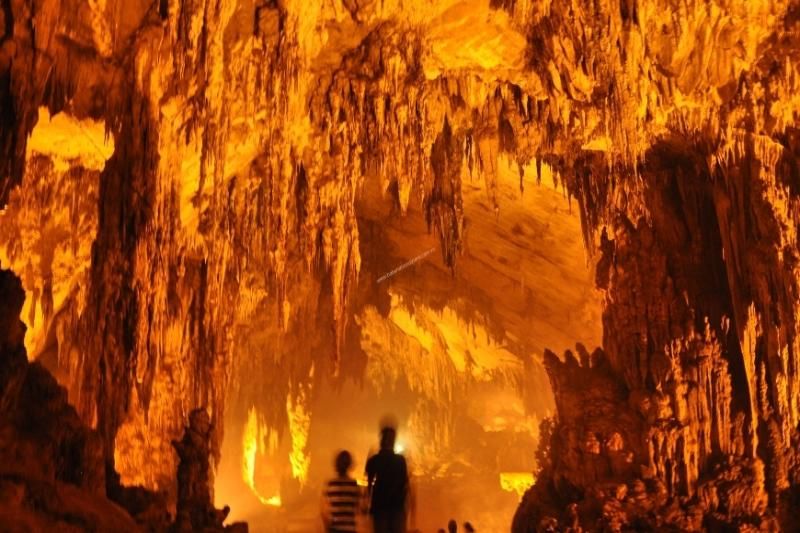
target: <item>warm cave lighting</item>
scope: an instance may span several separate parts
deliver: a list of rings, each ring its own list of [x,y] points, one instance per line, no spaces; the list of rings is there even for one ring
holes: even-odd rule
[[[361,509],[368,478],[377,481],[373,508],[414,533],[437,533],[454,521],[461,533],[527,533],[533,531],[799,531],[800,515],[800,0],[6,0],[0,11],[0,531],[322,533],[328,503]],[[372,532],[371,516],[346,512],[347,531]]]
[[[501,488],[505,491],[516,493],[521,498],[524,493],[534,484],[535,479],[532,473],[528,472],[501,472],[499,478]]]
[[[259,432],[257,412],[253,406],[249,411],[243,434],[242,469],[242,476],[244,481],[251,491],[264,505],[273,506],[281,506],[281,501],[280,496],[266,497],[260,494],[256,487],[255,482],[256,459],[258,454]]]

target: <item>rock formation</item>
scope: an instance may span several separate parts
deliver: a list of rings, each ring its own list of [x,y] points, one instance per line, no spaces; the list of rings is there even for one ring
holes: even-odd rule
[[[8,0],[0,4],[0,258],[19,274],[32,297],[26,320],[36,324],[31,344],[64,386],[81,422],[97,432],[87,441],[79,430],[46,441],[67,443],[78,459],[48,466],[60,481],[80,482],[72,468],[86,457],[102,457],[105,472],[120,472],[121,483],[173,492],[176,457],[170,444],[182,431],[187,412],[206,405],[216,430],[209,449],[218,458],[226,405],[233,389],[261,406],[275,427],[305,420],[307,392],[319,375],[363,377],[365,352],[358,328],[383,323],[364,309],[367,302],[385,315],[403,310],[359,280],[381,276],[388,261],[371,257],[370,250],[387,251],[385,219],[419,214],[439,247],[442,267],[455,276],[473,238],[530,259],[534,248],[560,248],[517,226],[499,231],[505,166],[518,171],[520,195],[527,175],[550,175],[580,213],[584,246],[596,267],[596,286],[603,293],[602,351],[544,358],[558,411],[547,466],[518,512],[514,528],[523,532],[547,523],[586,528],[788,528],[797,509],[800,441],[798,181],[800,177],[800,5],[797,0],[449,0],[437,1],[179,0]],[[470,290],[460,294],[458,315],[521,354],[512,380],[535,374],[533,334],[520,318],[538,310],[499,301],[511,291]],[[33,140],[48,116],[60,116],[86,149],[78,153]],[[405,291],[410,303],[444,310],[442,294],[422,286]],[[498,257],[487,261],[480,282],[486,285],[514,274]],[[273,371],[259,384],[241,382],[250,357]],[[470,382],[474,376],[448,361],[440,375]],[[468,204],[473,180],[481,183],[481,200]],[[258,355],[247,348],[259,339]]]
[[[228,506],[217,510],[212,504],[210,477],[211,434],[212,430],[207,412],[202,407],[192,411],[189,416],[189,423],[181,440],[172,443],[179,457],[177,477],[178,489],[176,518],[173,530],[182,532],[223,530],[228,531],[247,531],[246,524],[238,524],[227,527],[222,526],[230,511]]]
[[[605,291],[604,350],[577,359],[568,352],[563,363],[551,352],[546,360],[560,416],[551,441],[551,463],[524,501],[515,521],[515,531],[533,531],[548,519],[567,520],[564,503],[576,502],[584,529],[669,528],[676,530],[792,530],[797,502],[797,445],[798,439],[796,358],[796,287],[793,203],[789,185],[797,171],[797,145],[793,142],[784,145],[746,134],[739,152],[709,167],[695,156],[670,146],[652,154],[644,170],[648,185],[645,200],[651,211],[651,221],[618,219],[612,239],[602,233],[597,274],[598,287]]]
[[[184,439],[173,444],[181,460],[177,473],[178,501],[176,519],[172,522],[165,497],[142,488],[121,486],[116,472],[107,472],[100,435],[82,423],[75,410],[67,401],[67,393],[38,362],[29,363],[24,348],[25,326],[19,319],[25,296],[18,278],[6,270],[0,270],[0,417],[0,517],[4,526],[13,530],[51,530],[190,531],[248,531],[245,523],[222,526],[230,508],[219,511],[212,507],[209,482],[210,429],[207,415],[203,409],[192,411]]]
[[[66,401],[66,392],[39,363],[28,363],[23,343],[26,326],[18,319],[25,296],[18,279],[6,270],[0,270],[0,466],[0,521],[11,530],[45,530],[93,527],[104,530],[137,530],[137,525],[125,511],[105,498],[105,467],[100,436],[83,425],[76,412]]]

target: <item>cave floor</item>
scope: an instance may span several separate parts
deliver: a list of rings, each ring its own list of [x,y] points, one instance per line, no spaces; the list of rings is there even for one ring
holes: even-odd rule
[[[455,519],[460,525],[468,521],[479,530],[487,533],[508,531],[519,499],[516,494],[503,491],[499,488],[496,478],[488,476],[452,476],[418,481],[415,488],[417,501],[416,520],[416,531],[423,533],[435,533],[440,528],[445,528],[449,519]],[[245,517],[235,517],[247,520],[251,533],[319,533],[323,531],[319,515],[319,498],[315,496],[319,492],[310,486],[301,498],[292,504],[279,508],[264,506]],[[371,529],[366,518],[361,516],[358,532],[369,533]],[[235,501],[230,504],[235,509]]]

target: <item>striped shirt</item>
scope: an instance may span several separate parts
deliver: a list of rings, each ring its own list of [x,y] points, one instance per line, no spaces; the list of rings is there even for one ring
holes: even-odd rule
[[[328,513],[330,519],[328,529],[329,533],[347,533],[356,531],[356,514],[358,510],[361,492],[359,487],[354,479],[347,477],[339,477],[329,481],[325,490],[324,496]]]

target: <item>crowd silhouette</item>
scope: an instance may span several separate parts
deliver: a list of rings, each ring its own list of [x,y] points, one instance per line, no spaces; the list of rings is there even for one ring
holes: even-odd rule
[[[404,533],[408,531],[409,514],[411,499],[410,482],[406,458],[396,450],[397,428],[395,423],[387,419],[381,424],[379,451],[369,457],[366,463],[365,474],[367,482],[363,491],[351,474],[353,462],[350,452],[343,450],[338,453],[334,462],[335,476],[326,483],[322,497],[322,520],[326,533],[354,533],[358,531],[359,517],[367,514],[373,533]],[[459,533],[458,523],[452,518],[447,525],[447,533]],[[473,533],[475,529],[470,522],[464,522],[461,531],[465,533]],[[445,533],[445,529],[439,529],[437,533]],[[409,533],[420,533],[412,529]]]
[[[444,529],[439,529],[437,533],[454,533],[458,533],[458,525],[455,519],[451,519],[448,523],[446,532]],[[464,522],[462,531],[466,533],[472,533],[476,531],[470,522]]]

